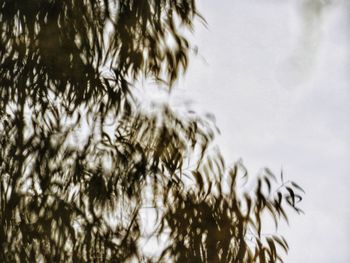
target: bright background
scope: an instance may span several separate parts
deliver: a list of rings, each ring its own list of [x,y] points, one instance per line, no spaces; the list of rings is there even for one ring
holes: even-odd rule
[[[350,117],[350,71],[350,0],[223,0],[217,1],[203,0],[198,2],[200,11],[207,21],[207,28],[199,23],[195,28],[192,44],[197,45],[199,52],[197,56],[192,58],[189,69],[184,80],[180,81],[174,94],[177,100],[191,99],[197,108],[215,114],[217,124],[222,132],[218,142],[227,160],[235,161],[241,157],[252,175],[257,174],[260,168],[267,166],[277,174],[283,169],[286,178],[296,181],[307,191],[301,206],[307,214],[301,216],[291,215],[289,227],[282,229],[289,241],[290,251],[286,259],[286,263],[350,263]]]

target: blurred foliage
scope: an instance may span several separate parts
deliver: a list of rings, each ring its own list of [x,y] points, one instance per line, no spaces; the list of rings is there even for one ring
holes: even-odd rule
[[[140,98],[134,96],[132,83],[144,76],[171,85],[187,67],[190,45],[185,36],[196,17],[201,19],[192,0],[134,0],[0,0],[0,7],[0,119],[0,256],[2,262],[273,262],[280,260],[281,250],[289,250],[283,237],[276,235],[265,235],[261,228],[263,219],[273,218],[277,226],[282,219],[287,220],[287,206],[300,213],[296,205],[301,199],[302,190],[296,183],[282,180],[280,184],[269,169],[264,169],[251,190],[236,185],[247,177],[245,169],[239,161],[233,168],[226,167],[222,155],[211,146],[217,129],[213,123],[190,112],[184,114],[173,111],[168,105],[160,105],[148,111],[142,110]],[[146,208],[152,209],[156,215],[151,236],[160,240],[157,253],[150,255],[144,252],[145,222],[142,217]]]

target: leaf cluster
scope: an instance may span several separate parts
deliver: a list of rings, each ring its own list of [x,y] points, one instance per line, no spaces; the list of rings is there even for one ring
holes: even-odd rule
[[[167,105],[159,105],[147,112],[141,107],[142,101],[133,91],[133,83],[142,76],[164,81],[171,85],[187,65],[190,45],[185,36],[185,29],[191,29],[194,18],[199,16],[193,0],[160,1],[156,0],[75,0],[1,0],[0,5],[0,256],[3,262],[259,262],[276,262],[281,259],[280,249],[287,251],[288,246],[283,237],[263,234],[263,219],[270,216],[278,226],[280,221],[288,219],[286,205],[300,213],[297,203],[301,200],[301,188],[293,182],[278,182],[270,170],[265,169],[257,179],[252,191],[242,191],[242,186],[237,186],[241,179],[240,172],[246,179],[247,174],[242,164],[238,163],[231,169],[226,166],[222,155],[211,146],[218,129],[212,122],[191,112],[180,113],[173,110]],[[145,224],[143,218],[146,207],[152,209],[156,215],[151,237],[167,240],[154,256],[144,252]]]

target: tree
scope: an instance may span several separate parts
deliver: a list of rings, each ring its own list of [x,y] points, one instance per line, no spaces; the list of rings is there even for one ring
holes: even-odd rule
[[[192,28],[194,19],[200,18],[193,0],[159,1],[103,0],[2,0],[0,6],[1,39],[0,44],[0,111],[1,115],[0,130],[0,209],[0,255],[3,262],[170,262],[275,262],[280,259],[280,249],[288,250],[288,245],[282,236],[262,236],[262,219],[267,211],[277,224],[287,217],[285,203],[299,213],[296,203],[300,200],[301,188],[293,182],[284,182],[276,189],[273,183],[275,176],[266,168],[257,179],[254,191],[244,192],[235,185],[246,176],[245,168],[239,163],[228,169],[219,151],[212,150],[211,144],[217,129],[210,121],[192,113],[177,113],[167,105],[159,105],[147,112],[140,107],[141,99],[133,93],[133,83],[142,76],[172,85],[187,66],[190,45],[185,36],[187,30]],[[145,237],[142,214],[147,205],[156,213],[152,236],[165,239],[165,245],[159,248],[158,256],[145,255],[141,241]]]

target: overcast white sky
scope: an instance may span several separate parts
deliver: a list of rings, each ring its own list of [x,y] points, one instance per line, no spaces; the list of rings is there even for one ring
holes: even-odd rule
[[[283,168],[285,177],[298,182],[307,191],[302,206],[306,213],[302,216],[292,216],[290,228],[285,231],[290,245],[290,253],[286,259],[286,263],[309,263],[315,262],[346,263],[350,262],[350,124],[350,74],[350,2],[345,0],[224,0],[217,1],[203,0],[198,2],[201,12],[208,22],[208,29],[198,24],[193,39],[199,48],[199,55],[193,59],[184,81],[178,85],[180,99],[184,94],[196,102],[196,107],[215,114],[217,122],[222,134],[218,142],[227,160],[234,161],[241,157],[251,173],[256,174],[261,167],[267,166],[277,173]]]

